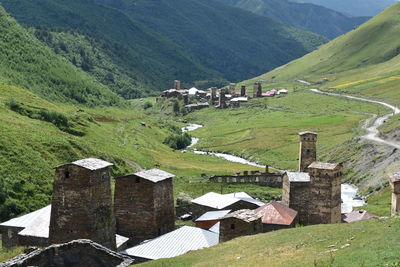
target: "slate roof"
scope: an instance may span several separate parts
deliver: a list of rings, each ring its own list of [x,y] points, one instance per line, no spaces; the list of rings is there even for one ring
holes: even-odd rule
[[[308,166],[308,168],[321,169],[328,170],[332,170],[336,169],[339,165],[339,164],[326,163],[320,162],[313,162],[312,164]]]
[[[343,215],[343,221],[349,223],[357,221],[365,220],[373,218],[377,218],[379,217],[375,215],[364,210],[356,210],[351,212]]]
[[[310,182],[310,175],[308,173],[300,172],[286,172],[287,175],[290,182]]]
[[[242,209],[228,214],[221,219],[234,218],[236,218],[246,222],[250,222],[258,220],[261,216],[261,215],[256,213],[255,211],[247,209]]]
[[[172,174],[158,169],[150,169],[152,170],[147,170],[135,173],[134,175],[142,178],[155,183],[171,178],[175,177],[176,176]]]
[[[231,211],[229,210],[221,210],[217,211],[213,211],[207,212],[205,213],[196,220],[196,222],[199,221],[209,221],[218,220],[226,215]]]
[[[154,260],[164,258],[172,258],[187,253],[188,251],[197,250],[210,247],[219,244],[219,234],[210,231],[188,226],[184,226],[176,230],[146,242],[146,241],[136,246],[123,251],[122,253],[131,256]]]
[[[313,135],[317,135],[317,133],[309,131],[303,131],[305,132],[300,132],[299,135],[301,136],[310,134]]]
[[[291,225],[297,216],[298,212],[278,202],[274,201],[261,207],[255,210],[256,213],[262,216],[262,223],[266,224],[285,225]]]
[[[389,174],[389,178],[393,181],[395,181],[400,180],[400,171],[399,171]]]
[[[105,168],[113,165],[113,164],[103,160],[92,158],[86,158],[88,159],[84,159],[72,162],[71,164],[79,166],[93,171],[93,170],[97,170]],[[61,166],[63,166],[62,164]]]

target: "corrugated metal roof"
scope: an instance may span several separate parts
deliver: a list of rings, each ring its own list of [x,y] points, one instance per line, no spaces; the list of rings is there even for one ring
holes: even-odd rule
[[[239,201],[239,199],[224,195],[212,192],[210,192],[200,197],[193,200],[192,203],[195,203],[204,206],[206,206],[218,209],[222,209]]]
[[[15,227],[19,227],[24,228],[28,226],[34,222],[37,218],[42,216],[44,214],[50,214],[51,208],[51,204],[47,206],[38,210],[22,216],[15,218],[9,220],[0,224],[2,226]]]
[[[199,217],[196,221],[208,221],[217,220],[223,217],[228,214],[231,210],[220,210],[218,211],[212,211],[204,213],[203,215]]]
[[[246,222],[251,222],[257,220],[262,216],[254,211],[249,209],[242,209],[228,214],[221,219],[232,218],[236,218]]]
[[[262,202],[251,197],[251,196],[244,192],[234,192],[236,193],[224,194],[226,196],[232,197],[248,202],[255,204],[259,206],[262,206],[266,204]]]
[[[129,239],[129,238],[116,234],[116,247],[118,248],[126,243]]]
[[[286,172],[287,175],[290,182],[310,182],[310,175],[308,173],[300,172]]]
[[[220,232],[220,222],[217,223],[210,228],[208,230],[215,233],[219,234]]]
[[[51,211],[51,205],[50,205],[46,207],[47,209],[43,212],[24,229],[18,233],[18,235],[27,236],[37,237],[44,238],[48,238],[49,236],[49,230]]]
[[[164,180],[167,179],[175,177],[176,176],[172,174],[158,169],[150,169],[152,170],[147,170],[135,173],[134,175],[150,181],[156,183]]]
[[[375,215],[364,210],[356,210],[346,214],[344,214],[343,222],[344,221],[348,223],[358,221],[365,220],[373,218],[377,218],[379,217]]]
[[[321,169],[328,170],[332,170],[336,169],[339,165],[339,164],[326,163],[322,162],[313,162],[312,164],[308,166],[308,168]]]
[[[113,164],[103,160],[92,158],[87,158],[70,163],[90,170],[97,170],[105,168],[113,165]]]
[[[262,222],[265,224],[289,225],[291,225],[296,217],[298,213],[298,212],[282,204],[275,201],[272,202],[261,207],[255,210],[256,213],[262,216]]]
[[[164,258],[172,258],[187,253],[188,251],[197,250],[210,247],[219,244],[219,234],[210,231],[188,226],[183,226],[183,227],[159,237],[143,243],[137,246],[128,249],[122,252],[123,253],[132,256],[154,260]]]

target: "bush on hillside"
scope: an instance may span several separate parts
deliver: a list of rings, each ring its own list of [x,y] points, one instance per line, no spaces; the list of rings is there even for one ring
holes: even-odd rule
[[[165,139],[163,143],[174,149],[183,149],[190,145],[191,143],[191,137],[188,133],[184,133],[180,135],[173,134],[169,136]]]

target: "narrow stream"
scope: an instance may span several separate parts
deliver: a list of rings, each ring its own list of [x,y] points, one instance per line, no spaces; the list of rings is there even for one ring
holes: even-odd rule
[[[352,211],[354,207],[360,207],[366,204],[364,200],[358,197],[358,189],[356,186],[349,184],[341,184],[341,191],[342,205],[341,207],[342,213],[347,213]],[[191,150],[192,153],[203,155],[215,156],[226,160],[232,162],[244,164],[257,167],[264,168],[267,166],[261,165],[242,158],[240,157],[228,154],[202,151],[198,150]],[[182,132],[189,132],[203,127],[203,125],[195,124],[190,124],[187,126],[182,128]],[[199,142],[199,138],[192,137],[192,142],[189,148],[195,145]],[[188,152],[188,150],[183,150],[183,152]]]

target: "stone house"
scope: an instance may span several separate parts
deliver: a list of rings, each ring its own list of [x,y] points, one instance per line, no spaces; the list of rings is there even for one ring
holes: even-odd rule
[[[104,246],[113,250],[116,250],[115,231],[115,220],[112,201],[111,184],[109,169],[113,164],[99,159],[89,158],[55,167],[56,173],[53,188],[51,213],[49,231],[49,240],[50,244],[59,243],[64,243],[78,239],[89,239]]]
[[[272,202],[265,205],[253,211],[258,214],[261,215],[261,219],[263,227],[263,232],[267,232],[295,227],[298,212],[276,201],[272,201]]]
[[[299,222],[304,223],[308,223],[308,207],[309,197],[310,177],[308,173],[298,172],[286,172],[283,177],[282,196],[282,204],[298,212],[298,218]]]
[[[158,169],[152,169],[117,178],[115,186],[115,212],[117,229],[117,233],[130,238],[130,244],[137,244],[143,241],[160,236],[173,230],[175,226],[175,215],[172,179],[175,175],[169,173]]]
[[[243,210],[238,210],[228,214],[222,218],[221,217],[220,224],[220,242],[225,242],[235,238],[243,236],[256,234],[261,233],[263,228],[261,219],[261,215],[256,213],[252,210],[246,209],[241,209]]]
[[[400,171],[397,172],[389,175],[389,181],[392,193],[391,216],[396,216],[400,211]]]
[[[193,220],[195,220],[205,213],[210,211],[227,210],[236,211],[242,209],[255,209],[263,205],[263,203],[252,198],[248,195],[243,192],[230,194],[225,195],[212,192],[210,192],[198,198],[197,198],[192,201],[192,216]]]

